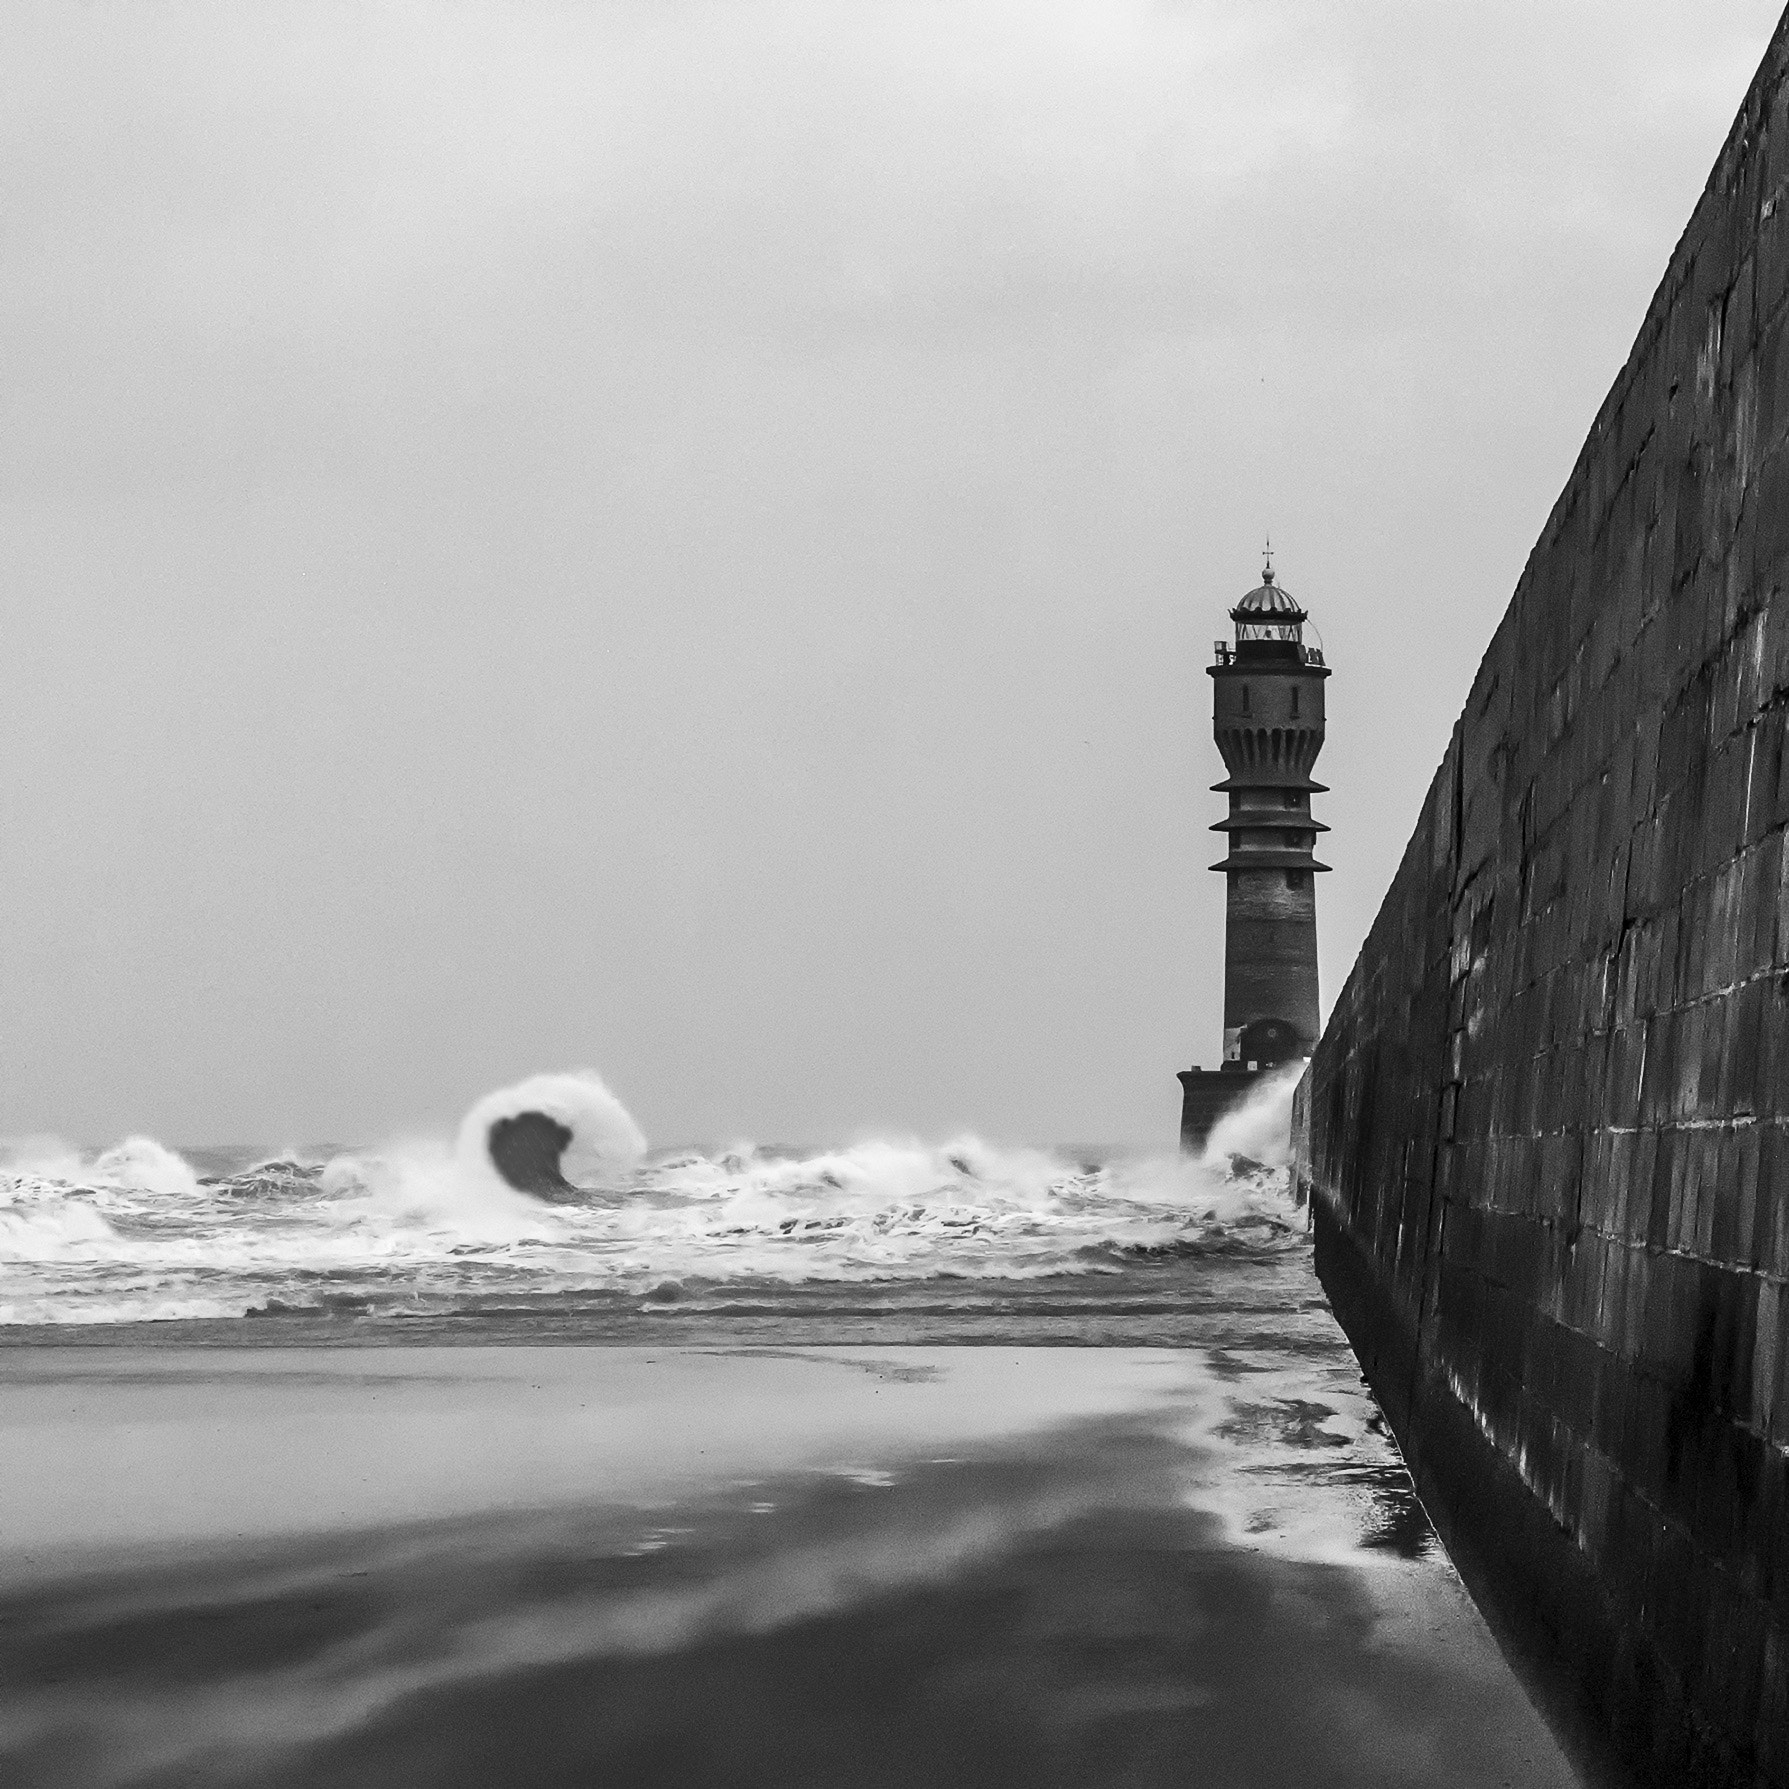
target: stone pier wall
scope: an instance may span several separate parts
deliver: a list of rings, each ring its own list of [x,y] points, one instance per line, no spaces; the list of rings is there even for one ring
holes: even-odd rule
[[[1785,16],[1617,380],[1492,641],[1394,882],[1331,1018],[1301,1093],[1301,1174],[1314,1201],[1320,1272],[1465,1577],[1584,1748],[1645,1783],[1789,1785],[1789,746],[1789,16]]]

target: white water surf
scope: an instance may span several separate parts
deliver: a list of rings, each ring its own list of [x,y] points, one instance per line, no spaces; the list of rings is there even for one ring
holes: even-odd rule
[[[137,1137],[95,1154],[40,1138],[0,1146],[0,1324],[64,1324],[240,1317],[262,1311],[421,1310],[460,1300],[595,1292],[676,1297],[688,1284],[1012,1278],[1122,1272],[1126,1262],[1239,1238],[1270,1245],[1303,1225],[1288,1203],[1282,1162],[1293,1079],[1274,1080],[1220,1126],[1203,1158],[1122,1156],[1096,1163],[965,1135],[939,1143],[882,1137],[805,1155],[750,1146],[651,1153],[633,1118],[593,1072],[537,1076],[477,1101],[454,1138],[410,1138],[318,1159],[278,1158],[212,1177],[155,1140]],[[566,1195],[545,1200],[507,1184],[490,1155],[492,1127],[533,1112],[564,1128]]]

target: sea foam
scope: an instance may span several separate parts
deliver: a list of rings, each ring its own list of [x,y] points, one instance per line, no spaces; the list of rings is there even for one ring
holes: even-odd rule
[[[376,1315],[424,1314],[568,1294],[673,1297],[690,1285],[1034,1278],[1119,1271],[1125,1263],[1221,1244],[1272,1246],[1302,1227],[1288,1204],[1281,1164],[1292,1080],[1278,1077],[1217,1131],[1204,1157],[1122,1155],[1096,1162],[964,1135],[941,1143],[879,1137],[809,1154],[751,1146],[650,1153],[635,1121],[594,1073],[541,1075],[485,1096],[469,1111],[454,1140],[408,1137],[316,1161],[287,1156],[210,1177],[155,1141],[137,1136],[93,1156],[41,1138],[0,1149],[0,1323],[75,1323],[300,1311]],[[494,1126],[534,1113],[564,1130],[563,1193],[542,1199],[506,1183],[487,1146]]]

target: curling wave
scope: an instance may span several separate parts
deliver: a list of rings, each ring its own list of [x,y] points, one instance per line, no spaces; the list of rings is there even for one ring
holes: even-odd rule
[[[400,1316],[487,1308],[495,1301],[607,1293],[630,1299],[665,1299],[699,1286],[1007,1278],[1121,1272],[1125,1264],[1213,1246],[1276,1247],[1303,1227],[1289,1205],[1275,1146],[1285,1133],[1291,1081],[1274,1084],[1217,1134],[1205,1158],[1122,1158],[1096,1163],[964,1137],[940,1145],[881,1139],[808,1155],[751,1146],[650,1154],[633,1118],[593,1073],[538,1076],[485,1097],[468,1112],[455,1141],[401,1141],[377,1150],[241,1162],[209,1175],[152,1140],[136,1138],[91,1158],[44,1141],[0,1148],[0,1324],[95,1323],[298,1311]]]

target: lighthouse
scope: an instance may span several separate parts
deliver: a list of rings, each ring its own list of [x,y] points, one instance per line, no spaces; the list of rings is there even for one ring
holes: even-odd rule
[[[1310,776],[1324,739],[1324,684],[1329,674],[1321,648],[1304,641],[1307,613],[1275,576],[1269,550],[1261,583],[1230,610],[1235,640],[1215,642],[1212,664],[1214,735],[1228,775],[1213,789],[1227,797],[1228,813],[1211,828],[1224,836],[1228,849],[1212,869],[1227,879],[1222,1067],[1182,1071],[1181,1146],[1200,1150],[1218,1119],[1272,1070],[1310,1055],[1320,1033],[1315,913],[1315,877],[1329,868],[1314,856],[1317,833],[1326,830],[1311,814],[1311,797],[1326,790]]]

